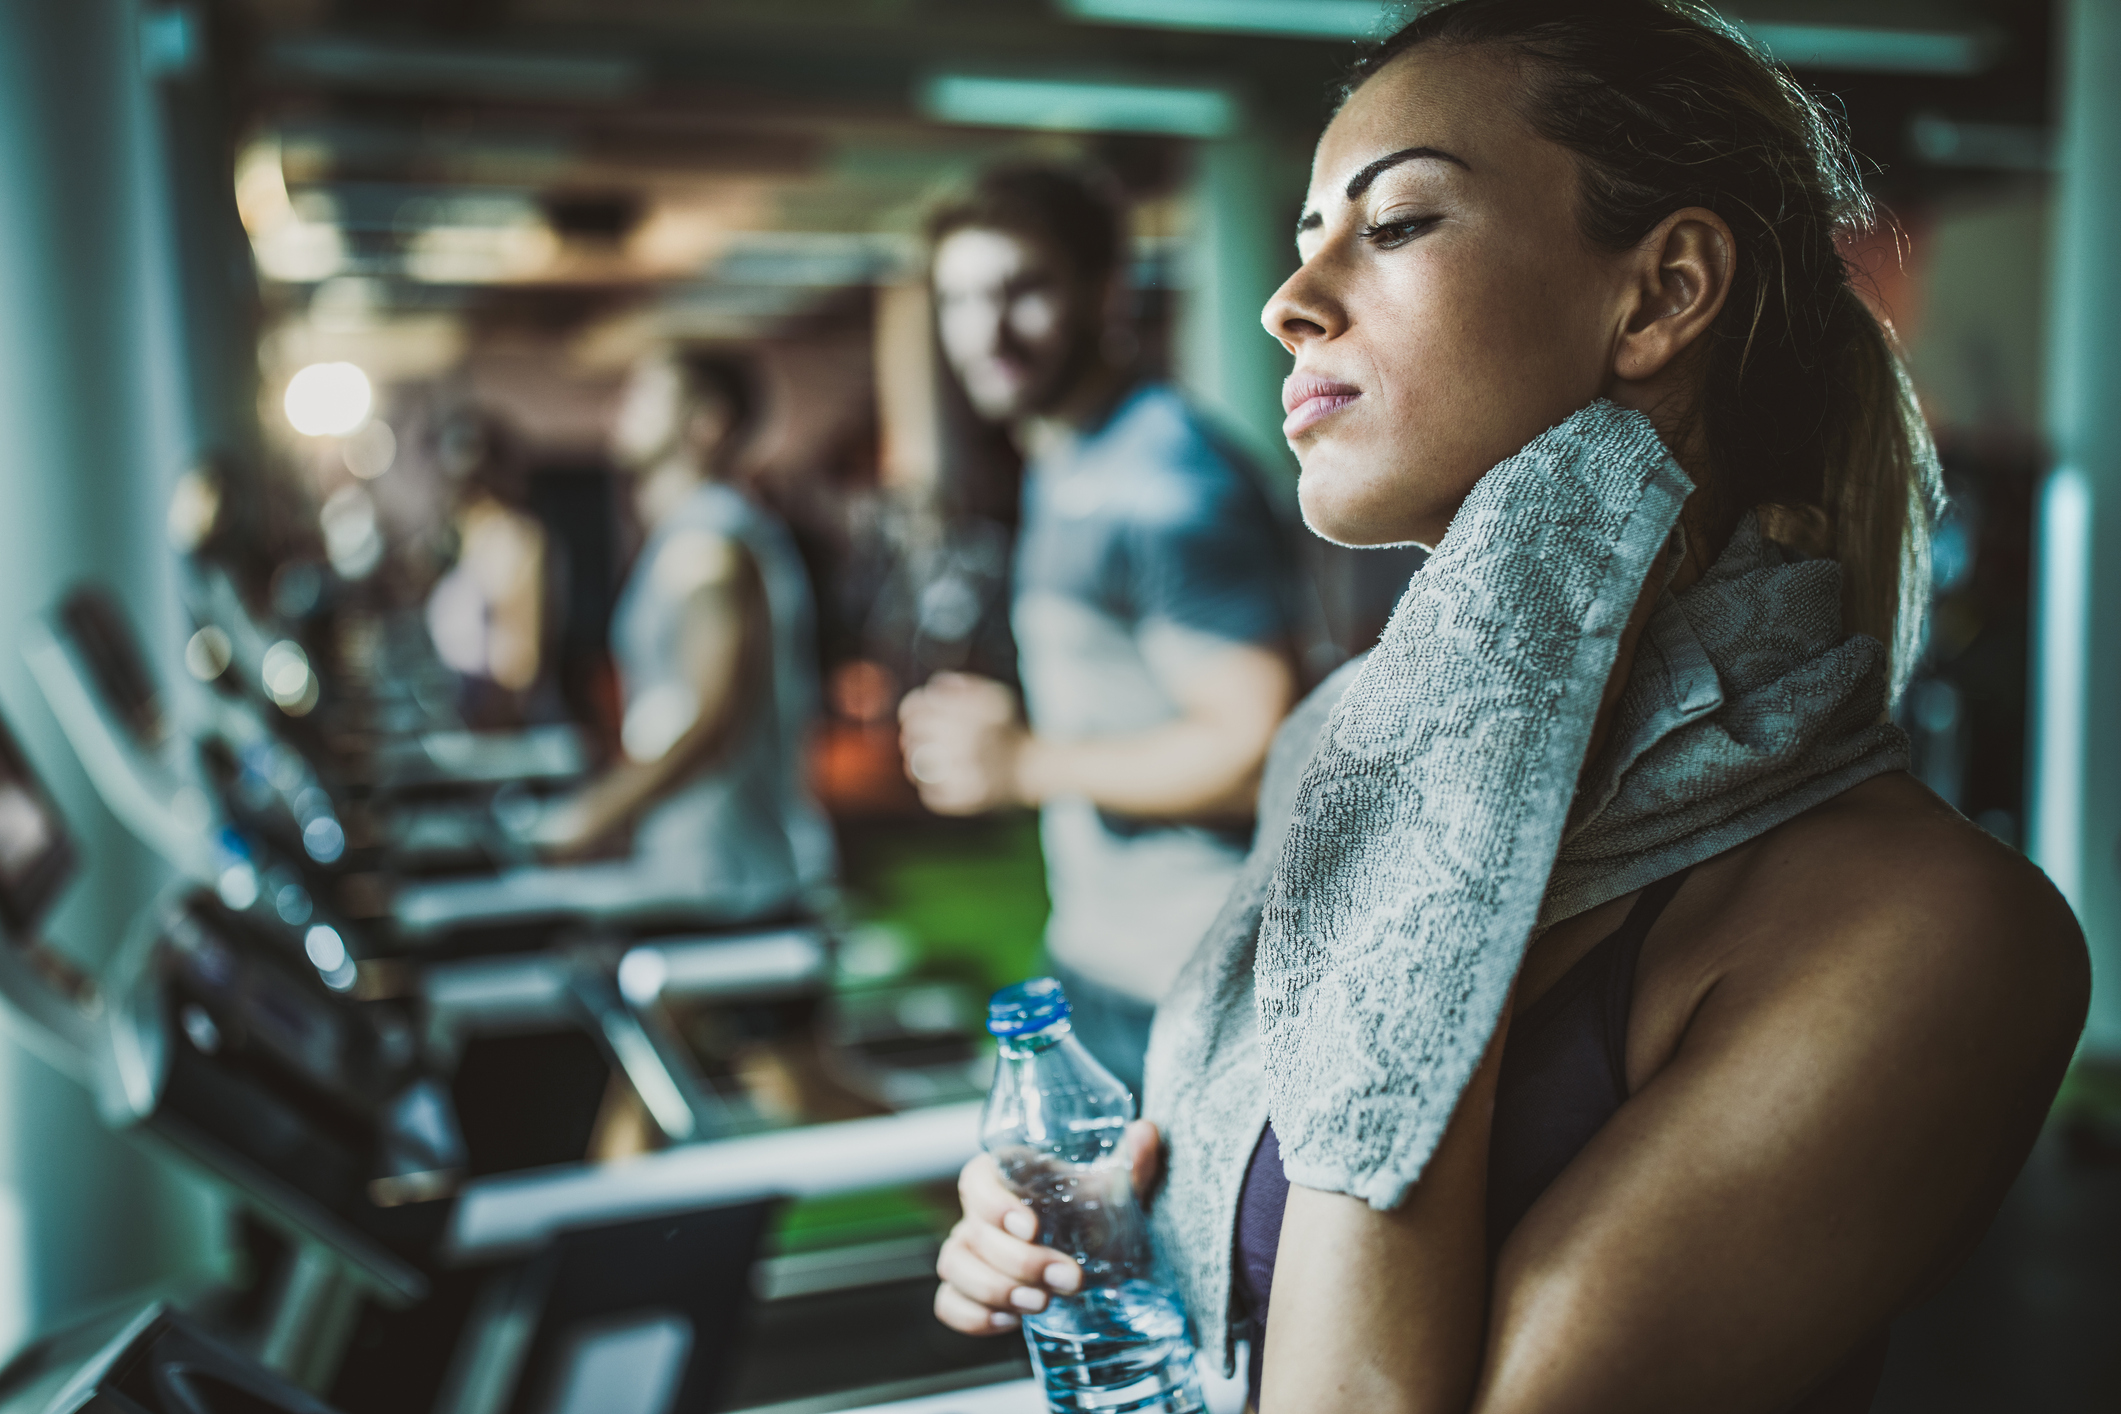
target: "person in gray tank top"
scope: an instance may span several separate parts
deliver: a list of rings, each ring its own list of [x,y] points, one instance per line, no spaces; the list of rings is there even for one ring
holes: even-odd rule
[[[814,655],[814,606],[806,575],[788,531],[727,479],[752,418],[750,385],[741,366],[727,359],[663,351],[641,362],[629,381],[612,437],[616,458],[633,474],[635,504],[647,536],[613,615],[612,644],[623,691],[622,759],[601,778],[545,814],[535,833],[552,865],[407,890],[398,901],[400,923],[417,928],[470,917],[485,919],[573,912],[609,916],[673,914],[739,920],[789,913],[817,900],[833,881],[835,854],[830,828],[804,784],[804,744],[820,703]],[[624,858],[591,860],[631,832],[630,850]]]

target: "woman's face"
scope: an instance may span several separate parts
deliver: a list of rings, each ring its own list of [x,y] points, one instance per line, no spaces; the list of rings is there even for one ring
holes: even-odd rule
[[[1577,229],[1577,172],[1571,154],[1533,132],[1520,113],[1521,83],[1508,60],[1478,51],[1432,45],[1395,59],[1353,95],[1320,139],[1298,238],[1301,266],[1266,305],[1262,322],[1296,359],[1284,391],[1285,435],[1302,465],[1299,500],[1314,531],[1343,544],[1435,543],[1481,474],[1611,387],[1615,347],[1629,316],[1631,267],[1626,256],[1592,248]]]

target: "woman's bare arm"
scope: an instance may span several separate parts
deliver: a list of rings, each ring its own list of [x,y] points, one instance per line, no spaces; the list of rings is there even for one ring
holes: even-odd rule
[[[1419,1182],[1399,1209],[1379,1214],[1358,1198],[1291,1185],[1277,1255],[1260,1399],[1262,1411],[1370,1411],[1374,1413],[1465,1409],[1479,1371],[1487,1289],[1484,1202],[1493,1102],[1507,1024],[1506,1016]]]
[[[2082,1023],[2089,981],[2075,921],[2042,877],[1902,780],[1864,789],[1754,843],[1718,871],[1708,915],[1685,920],[1715,943],[1642,1086],[1549,1189],[1508,1241],[1495,1272],[1484,1343],[1464,1304],[1483,1301],[1483,1273],[1444,1246],[1442,1209],[1477,1243],[1483,1213],[1453,1158],[1440,1150],[1431,1170],[1451,1187],[1424,1217],[1425,1178],[1401,1213],[1376,1214],[1352,1200],[1292,1188],[1275,1285],[1262,1411],[1409,1411],[1496,1414],[1779,1410],[1816,1383],[1906,1302],[1943,1276],[1986,1223],[2036,1134]],[[1480,1366],[1478,1393],[1467,1396],[1456,1373],[1471,1359]]]

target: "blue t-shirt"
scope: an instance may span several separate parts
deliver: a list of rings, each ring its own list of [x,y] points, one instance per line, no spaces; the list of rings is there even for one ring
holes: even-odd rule
[[[1287,648],[1295,637],[1294,562],[1290,533],[1254,477],[1172,389],[1146,383],[1128,394],[1104,422],[1035,460],[1027,470],[1012,613],[1030,722],[1042,737],[1079,740],[1143,732],[1180,715],[1172,690],[1199,658],[1240,644]],[[1233,832],[1139,822],[1099,810],[1084,800],[1061,798],[1044,806],[1042,828],[1053,908],[1046,939],[1052,955],[1105,984],[1148,1001],[1158,998],[1222,902],[1249,840]]]
[[[1017,595],[1055,593],[1094,607],[1117,624],[1134,625],[1158,619],[1237,643],[1282,644],[1294,637],[1290,535],[1255,478],[1225,447],[1174,390],[1146,383],[1125,398],[1102,425],[1028,467],[1015,571]]]

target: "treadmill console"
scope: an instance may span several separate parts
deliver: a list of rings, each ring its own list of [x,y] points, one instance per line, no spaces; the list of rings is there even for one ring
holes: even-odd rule
[[[348,995],[357,973],[343,940],[330,924],[311,927],[299,952],[280,934],[226,908],[210,895],[196,894],[163,912],[141,978],[130,991],[139,1001],[121,1023],[134,1031],[125,1053],[144,1058],[145,1082],[124,1087],[137,1120],[289,1223],[322,1239],[410,1298],[425,1285],[418,1268],[431,1246],[466,1159],[447,1086],[427,1069],[413,1019],[394,1003],[360,1001]]]
[[[41,1408],[38,1414],[334,1414],[330,1407],[256,1359],[231,1348],[188,1319],[156,1305],[141,1311],[77,1366],[74,1375]],[[34,1376],[46,1353],[40,1344],[16,1364],[31,1363],[25,1373]]]
[[[156,681],[123,611],[107,592],[93,585],[81,585],[68,594],[56,610],[55,619],[80,656],[102,697],[139,746],[150,751],[160,748],[168,730]]]
[[[0,723],[0,921],[17,942],[33,941],[35,930],[74,871],[77,859],[63,821],[11,733]]]

